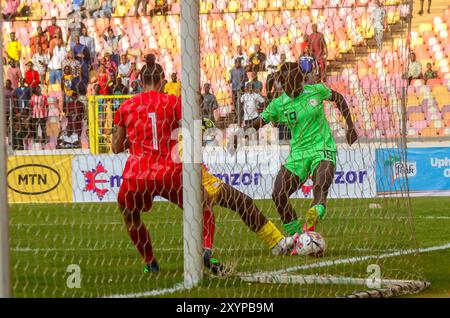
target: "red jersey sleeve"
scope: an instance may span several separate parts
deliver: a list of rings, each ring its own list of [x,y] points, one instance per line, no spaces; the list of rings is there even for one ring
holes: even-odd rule
[[[182,120],[182,115],[181,98],[179,97],[177,97],[175,101],[175,119],[177,122]]]

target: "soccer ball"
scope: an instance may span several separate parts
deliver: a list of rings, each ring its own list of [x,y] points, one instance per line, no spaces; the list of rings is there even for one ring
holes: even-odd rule
[[[307,255],[317,257],[322,257],[326,248],[326,244],[324,238],[317,232],[306,232],[297,236],[295,244],[295,250],[296,254],[301,255]]]

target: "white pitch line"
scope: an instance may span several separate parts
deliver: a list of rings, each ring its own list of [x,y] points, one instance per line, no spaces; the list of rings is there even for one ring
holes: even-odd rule
[[[272,275],[300,270],[344,264],[360,262],[366,260],[374,258],[386,258],[404,255],[413,254],[417,252],[416,250],[405,250],[403,251],[399,251],[383,254],[377,256],[371,255],[359,257],[355,257],[337,260],[320,262],[318,263],[300,266],[293,267],[278,271],[253,273],[247,273],[235,274],[238,276],[261,275]],[[133,298],[157,296],[168,293],[172,293],[188,289],[181,284],[176,284],[174,287],[170,288],[151,290],[151,291],[136,293],[124,294],[120,294],[108,296],[104,296],[103,298]],[[448,249],[450,248],[450,243],[421,249],[417,250],[422,253]]]
[[[440,250],[450,249],[450,243],[447,244],[425,248],[417,249],[419,250],[399,250],[392,252],[379,255],[375,255],[359,256],[349,258],[333,260],[325,261],[306,265],[290,267],[282,270],[267,272],[259,272],[254,274],[261,275],[266,275],[279,274],[302,270],[332,266],[337,265],[348,264],[360,262],[365,261],[371,259],[381,259],[405,255],[415,254],[417,252],[421,253],[425,253]],[[239,275],[248,275],[248,273],[240,273]]]
[[[181,291],[188,289],[182,284],[176,284],[174,287],[170,288],[159,289],[145,292],[128,294],[118,294],[109,296],[105,296],[102,298],[137,298],[148,297],[157,296],[165,294],[168,294]]]

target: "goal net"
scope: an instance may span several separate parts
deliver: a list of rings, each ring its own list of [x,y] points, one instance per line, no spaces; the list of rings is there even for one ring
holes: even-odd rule
[[[145,8],[137,1],[117,1],[116,6],[93,11],[88,8],[69,8],[55,0],[45,0],[35,6],[42,8],[38,19],[17,18],[2,22],[3,42],[10,61],[14,54],[10,33],[14,32],[22,48],[18,61],[9,64],[7,73],[20,72],[25,77],[30,59],[42,80],[34,85],[33,80],[7,98],[5,90],[8,153],[6,177],[8,190],[11,279],[13,297],[386,297],[419,292],[428,286],[422,271],[409,200],[407,177],[415,170],[406,157],[407,128],[405,115],[407,82],[404,77],[409,61],[409,20],[412,9],[411,1],[387,0],[377,6],[375,1],[336,0],[253,0],[153,1]],[[212,244],[204,241],[204,231],[211,231],[211,216],[203,213],[205,202],[200,164],[207,166],[210,174],[253,199],[259,210],[284,234],[283,225],[273,200],[275,178],[290,154],[291,125],[265,124],[256,134],[242,133],[242,128],[254,115],[259,116],[275,98],[283,95],[283,87],[275,75],[285,62],[298,62],[305,74],[305,84],[322,83],[345,98],[360,139],[350,147],[345,140],[346,122],[334,102],[324,101],[323,110],[337,146],[336,168],[328,197],[325,217],[315,228],[325,239],[326,247],[323,257],[293,255],[275,256],[235,211],[214,204],[215,232]],[[113,155],[113,132],[124,125],[131,141],[130,130],[154,139],[153,149],[176,144],[178,139],[176,132],[163,141],[155,122],[162,119],[149,116],[144,122],[128,108],[129,115],[117,115],[125,103],[145,89],[141,72],[153,66],[152,57],[163,67],[165,77],[160,89],[182,98],[184,179],[181,188],[175,169],[171,178],[159,183],[162,190],[174,184],[175,197],[149,184],[140,192],[128,185],[131,204],[148,206],[149,198],[154,196],[150,212],[139,214],[148,231],[159,272],[154,263],[147,267],[149,237],[140,225],[132,233],[134,213],[127,220],[117,203],[120,187],[125,188],[123,173],[130,151]],[[289,200],[302,223],[312,202],[314,184],[310,175]],[[221,276],[204,266],[204,245],[227,271]],[[174,128],[181,113],[165,109],[160,115]],[[215,123],[215,129],[201,132],[199,120],[206,117]],[[64,49],[62,66],[53,60],[59,45]],[[53,16],[62,33],[61,44],[51,20]],[[149,143],[134,143],[133,151],[142,151]],[[143,174],[153,170],[157,160],[138,172]],[[184,210],[167,201],[167,197],[184,204]],[[36,91],[40,85],[47,101]],[[205,230],[202,225],[208,217],[209,224]]]

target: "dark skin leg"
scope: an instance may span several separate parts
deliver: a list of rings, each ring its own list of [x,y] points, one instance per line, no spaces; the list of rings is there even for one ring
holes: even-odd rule
[[[275,203],[277,210],[281,217],[282,223],[287,224],[298,218],[297,217],[296,213],[289,201],[289,197],[299,189],[302,184],[297,176],[293,174],[285,168],[282,167],[276,178],[272,197]],[[335,171],[335,167],[331,161],[321,161],[313,174],[313,198],[312,206],[319,204],[326,206],[326,203],[329,189],[333,181]]]
[[[227,184],[223,184],[222,188],[218,195],[216,203],[218,205],[232,210],[237,212],[245,223],[253,232],[257,232],[268,222],[264,215],[258,209],[254,202],[250,197]]]
[[[299,189],[302,184],[298,176],[295,175],[288,170],[282,166],[276,178],[272,195],[272,198],[275,203],[278,212],[281,217],[282,222],[285,224],[289,223],[298,218],[296,213],[289,201],[289,197]]]
[[[335,167],[333,163],[329,161],[321,161],[315,171],[313,175],[313,185],[314,183],[313,192],[313,197],[314,197],[313,201],[312,206],[319,204],[326,206],[327,198],[330,186],[332,184],[335,172]]]

